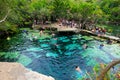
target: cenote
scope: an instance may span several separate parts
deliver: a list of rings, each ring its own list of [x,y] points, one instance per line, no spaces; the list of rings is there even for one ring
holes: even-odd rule
[[[51,76],[55,78],[55,80],[77,80],[77,79],[79,76],[75,70],[75,66],[78,65],[84,73],[88,72],[92,72],[94,70],[92,70],[95,65],[101,63],[108,63],[117,58],[120,58],[120,45],[118,44],[112,44],[110,45],[106,44],[106,40],[101,40],[103,41],[97,40],[92,36],[85,36],[78,34],[62,36],[64,35],[58,35],[52,38],[40,39],[39,39],[36,41],[30,41],[28,37],[26,37],[21,33],[11,38],[11,40],[7,41],[3,41],[4,45],[1,45],[0,51],[3,52],[11,52],[16,53],[16,52],[20,53],[20,55],[17,60],[16,62],[22,63],[23,65],[32,70],[46,75]],[[82,46],[85,42],[88,46],[88,48],[84,50],[82,47]],[[101,44],[105,44],[105,46],[101,49],[99,49],[99,45]]]

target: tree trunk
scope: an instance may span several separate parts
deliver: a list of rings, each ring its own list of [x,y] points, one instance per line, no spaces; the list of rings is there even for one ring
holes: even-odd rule
[[[101,71],[100,75],[99,75],[97,80],[104,80],[104,78],[107,73],[111,68],[120,63],[120,59],[116,60],[115,60],[108,64],[108,66]]]

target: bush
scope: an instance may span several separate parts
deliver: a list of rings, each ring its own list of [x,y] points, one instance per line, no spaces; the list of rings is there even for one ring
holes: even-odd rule
[[[16,61],[19,56],[19,52],[0,52],[0,61],[8,61],[8,62],[12,61]]]

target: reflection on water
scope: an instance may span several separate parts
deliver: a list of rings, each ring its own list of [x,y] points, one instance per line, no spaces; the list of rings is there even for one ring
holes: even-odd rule
[[[66,36],[59,36],[49,39],[42,39],[44,40],[38,39],[37,41],[33,42],[31,41],[26,37],[23,38],[21,34],[20,34],[15,37],[13,37],[11,41],[7,42],[8,43],[3,45],[7,46],[9,47],[4,47],[0,50],[9,52],[16,51],[20,52],[20,57],[19,57],[17,62],[19,62],[26,66],[27,67],[35,71],[48,75],[52,76],[57,80],[75,80],[79,77],[79,73],[76,73],[75,68],[76,65],[78,65],[85,74],[86,70],[87,72],[91,72],[94,65],[101,63],[108,63],[112,61],[113,59],[120,58],[120,45],[118,44],[116,44],[108,45],[103,42],[98,41],[91,37],[78,35]],[[83,49],[82,46],[85,42],[88,46],[88,48],[87,49]],[[99,49],[99,45],[103,43],[104,45],[105,46],[101,49]]]

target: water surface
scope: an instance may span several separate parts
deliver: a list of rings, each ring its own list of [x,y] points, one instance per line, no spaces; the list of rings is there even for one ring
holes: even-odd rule
[[[20,55],[17,61],[17,62],[21,63],[31,70],[36,71],[40,73],[54,77],[57,80],[77,80],[79,74],[76,74],[75,67],[77,65],[80,67],[84,74],[85,74],[86,70],[88,72],[92,72],[93,67],[97,64],[102,63],[108,63],[117,58],[120,58],[120,45],[118,44],[107,45],[105,40],[101,41],[95,40],[94,37],[90,36],[75,35],[59,36],[54,37],[49,39],[50,38],[44,39],[39,39],[35,41],[31,41],[28,37],[23,35],[24,34],[20,34],[13,37],[10,41],[4,42],[7,44],[2,44],[0,51],[3,52],[3,51],[10,52],[20,52]],[[83,47],[82,47],[85,42],[88,46],[88,48],[87,49],[83,49]],[[101,50],[99,47],[100,44],[104,44],[104,46]]]

